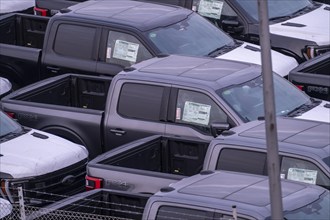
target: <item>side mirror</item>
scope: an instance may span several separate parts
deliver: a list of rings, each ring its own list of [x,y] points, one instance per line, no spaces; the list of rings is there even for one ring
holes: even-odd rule
[[[244,28],[242,25],[240,25],[239,21],[235,20],[223,20],[221,24],[222,25],[222,29],[226,32],[230,34],[238,34],[243,32]]]
[[[230,129],[230,125],[227,123],[220,123],[214,122],[216,123],[212,123],[211,126],[211,133],[213,137],[216,137],[222,133],[223,131],[228,130]]]

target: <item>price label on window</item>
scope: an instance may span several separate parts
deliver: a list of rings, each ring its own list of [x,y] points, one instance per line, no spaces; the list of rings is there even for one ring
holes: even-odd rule
[[[303,182],[312,184],[316,184],[317,172],[318,171],[305,169],[297,168],[289,168],[288,171],[288,175],[287,179]]]
[[[199,14],[205,17],[208,17],[216,19],[220,19],[221,14],[223,7],[223,2],[218,0],[201,0],[199,4],[198,11]]]
[[[116,40],[114,48],[113,57],[119,59],[130,61],[135,63],[137,59],[138,50],[139,48],[139,44],[134,43],[126,41],[120,40]]]
[[[200,124],[205,125],[209,125],[210,115],[211,106],[209,105],[198,103],[194,102],[186,101],[184,106],[183,117],[182,115],[182,120],[188,122]]]

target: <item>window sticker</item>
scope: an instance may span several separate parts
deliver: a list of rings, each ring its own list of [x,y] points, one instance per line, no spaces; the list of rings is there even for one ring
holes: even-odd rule
[[[136,62],[137,58],[138,51],[139,47],[139,44],[134,43],[121,40],[116,40],[114,48],[113,57],[119,59],[126,60],[132,62]]]
[[[186,101],[184,107],[182,119],[183,121],[201,124],[204,125],[209,125],[210,115],[211,106],[209,105],[198,103],[194,102]]]
[[[223,7],[224,2],[217,0],[201,0],[199,4],[198,11],[199,14],[203,16],[212,18],[216,19],[220,19],[221,14]]]
[[[312,184],[316,184],[317,172],[318,171],[305,169],[297,168],[289,168],[288,170],[288,174],[287,179],[292,180],[308,183]]]

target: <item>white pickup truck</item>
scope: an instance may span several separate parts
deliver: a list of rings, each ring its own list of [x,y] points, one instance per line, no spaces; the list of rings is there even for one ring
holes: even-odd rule
[[[85,147],[48,133],[22,126],[13,120],[4,113],[0,111],[0,177],[1,185],[0,196],[12,203],[18,202],[18,196],[17,187],[21,186],[23,188],[24,198],[26,199],[25,204],[38,205],[43,204],[46,197],[48,201],[59,199],[60,195],[71,195],[84,190],[85,166],[88,160],[88,152]]]

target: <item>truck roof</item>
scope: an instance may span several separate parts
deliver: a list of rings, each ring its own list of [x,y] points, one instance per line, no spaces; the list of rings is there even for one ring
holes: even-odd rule
[[[168,198],[187,202],[191,205],[202,206],[207,206],[210,208],[225,210],[231,210],[232,206],[236,205],[238,210],[246,214],[251,213],[260,217],[266,217],[270,216],[270,198],[268,177],[251,174],[247,174],[235,172],[223,171],[202,171],[202,173],[182,180],[173,184],[168,188],[164,188],[154,196],[160,196],[164,200]],[[283,210],[288,211],[296,209],[311,203],[319,198],[320,195],[328,190],[311,184],[282,180],[281,184],[282,188]]]
[[[329,140],[330,127],[329,123],[307,120],[284,117],[277,117],[277,131],[279,150],[284,151],[294,150],[297,151],[311,152],[322,158],[330,154],[330,138]],[[256,147],[266,147],[266,138],[265,121],[252,121],[231,129],[234,133],[224,136],[221,135],[216,138],[226,141],[245,143],[243,145],[250,145]]]
[[[166,57],[156,58],[150,59],[134,65],[127,71],[131,76],[136,75],[136,78],[146,77],[150,77],[167,80],[171,80],[177,82],[181,81],[206,85],[216,90],[217,89],[226,87],[230,85],[242,83],[255,78],[261,75],[261,66],[256,64],[221,59],[217,59],[205,57],[200,57],[176,55],[170,55]]]
[[[93,20],[99,20],[105,22],[109,22],[121,24],[135,28],[136,28],[142,31],[146,31],[157,27],[166,26],[182,20],[194,11],[192,11],[179,6],[148,2],[129,0],[113,0],[109,1],[105,0],[92,0],[74,5],[68,8],[70,10],[63,10],[56,14],[60,16],[81,17]]]

